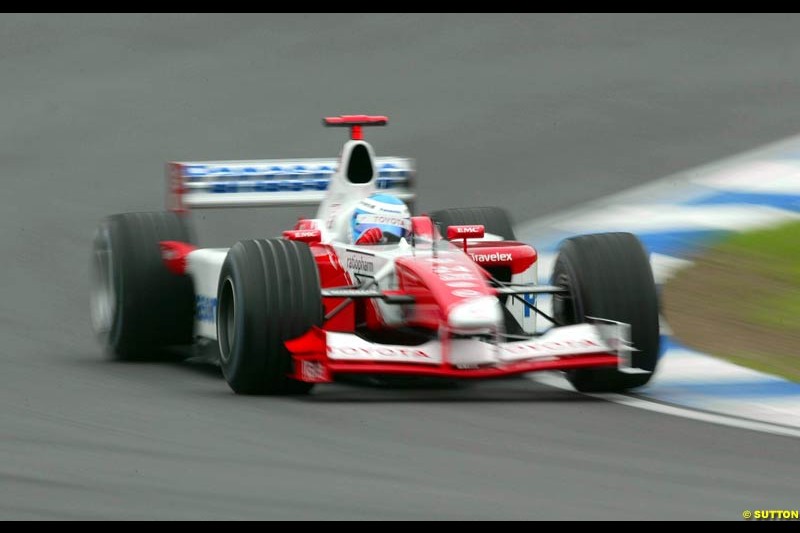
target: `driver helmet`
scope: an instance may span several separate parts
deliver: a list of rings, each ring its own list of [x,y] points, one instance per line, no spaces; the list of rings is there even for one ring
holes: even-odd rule
[[[393,195],[382,193],[374,193],[358,203],[353,213],[350,226],[351,242],[356,243],[365,231],[376,227],[382,231],[385,242],[396,242],[408,235],[411,229],[411,217],[409,209],[403,201]]]

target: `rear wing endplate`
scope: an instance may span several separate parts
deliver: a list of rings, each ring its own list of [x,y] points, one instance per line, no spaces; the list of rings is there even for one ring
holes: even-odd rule
[[[166,169],[168,186],[167,209],[179,212],[201,208],[317,205],[324,199],[331,179],[338,165],[338,159],[301,159],[283,160],[268,160],[197,162],[169,162]],[[414,163],[412,159],[392,157],[375,157],[377,172],[376,189],[389,191],[402,200],[414,200],[412,187],[414,174]]]

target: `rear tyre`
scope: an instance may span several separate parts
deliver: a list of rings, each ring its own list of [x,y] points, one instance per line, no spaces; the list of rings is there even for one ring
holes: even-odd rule
[[[509,213],[502,207],[484,207],[451,208],[435,211],[429,215],[433,222],[440,224],[440,230],[443,236],[447,234],[447,228],[452,225],[483,225],[485,232],[499,236],[508,241],[516,240]],[[506,267],[489,267],[485,269],[496,279],[504,283],[509,283],[512,278],[511,268]],[[506,313],[506,326],[508,331],[521,330],[519,325],[513,317]],[[499,301],[503,304],[504,310],[508,296],[501,296]]]
[[[261,239],[237,242],[229,251],[221,271],[218,292],[217,328],[222,370],[228,384],[238,394],[302,394],[310,391],[314,384],[297,381],[289,377],[293,369],[291,355],[284,345],[284,341],[300,336],[314,326],[322,326],[323,310],[318,269],[309,247],[304,243],[279,239]]]
[[[468,208],[451,208],[431,212],[429,216],[434,222],[440,224],[442,234],[446,235],[448,227],[452,225],[483,225],[486,233],[491,233],[500,236],[505,240],[512,241],[516,239],[510,217],[506,210],[498,207],[472,207]]]
[[[113,357],[119,360],[150,360],[166,358],[166,347],[193,343],[193,336],[195,299],[193,285],[189,276],[172,274],[163,264],[159,241],[171,240],[192,243],[191,233],[184,217],[168,212],[132,213],[114,215],[103,221],[96,231],[90,267],[91,291],[90,307],[93,327]]]
[[[553,309],[555,318],[566,325],[585,322],[587,316],[608,319],[630,324],[633,347],[637,350],[632,353],[633,366],[651,372],[646,374],[626,374],[614,369],[581,369],[567,372],[567,377],[574,387],[581,392],[620,392],[644,385],[649,381],[657,365],[660,345],[658,300],[653,276],[647,254],[639,239],[630,233],[607,233],[575,237],[566,240],[561,246],[552,277],[552,283],[568,287],[569,295],[553,295]]]

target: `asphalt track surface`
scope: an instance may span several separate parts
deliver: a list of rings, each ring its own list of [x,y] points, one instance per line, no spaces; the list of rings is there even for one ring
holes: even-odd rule
[[[505,205],[520,222],[798,132],[800,119],[800,41],[797,16],[555,16],[252,15],[248,16],[0,15],[0,273],[0,518],[252,519],[739,519],[742,509],[798,507],[797,440],[650,413],[519,380],[494,382],[452,390],[389,390],[339,385],[320,387],[307,400],[233,396],[214,367],[191,364],[123,364],[107,361],[89,330],[87,269],[91,232],[102,215],[160,208],[163,204],[162,164],[169,159],[329,156],[337,154],[344,132],[319,127],[323,114],[385,113],[393,120],[389,128],[367,132],[379,153],[418,158],[420,209],[481,204]],[[204,244],[231,244],[231,239],[275,234],[297,214],[279,210],[203,214]]]

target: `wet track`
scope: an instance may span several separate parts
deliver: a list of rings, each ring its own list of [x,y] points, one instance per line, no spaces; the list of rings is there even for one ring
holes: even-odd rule
[[[420,209],[481,204],[506,205],[520,222],[795,133],[800,129],[800,44],[796,16],[395,16],[0,16],[0,244],[3,250],[0,295],[0,518],[371,519],[737,519],[745,508],[797,508],[797,440],[644,412],[517,379],[451,390],[392,391],[339,385],[320,387],[307,399],[236,398],[213,367],[191,364],[118,364],[105,359],[89,331],[87,269],[91,232],[102,215],[160,208],[163,204],[162,164],[169,159],[335,156],[345,134],[318,126],[323,114],[382,113],[391,116],[390,128],[366,132],[379,153],[418,158]],[[296,211],[207,212],[198,219],[203,244],[228,245],[232,239],[274,234],[295,217]]]

